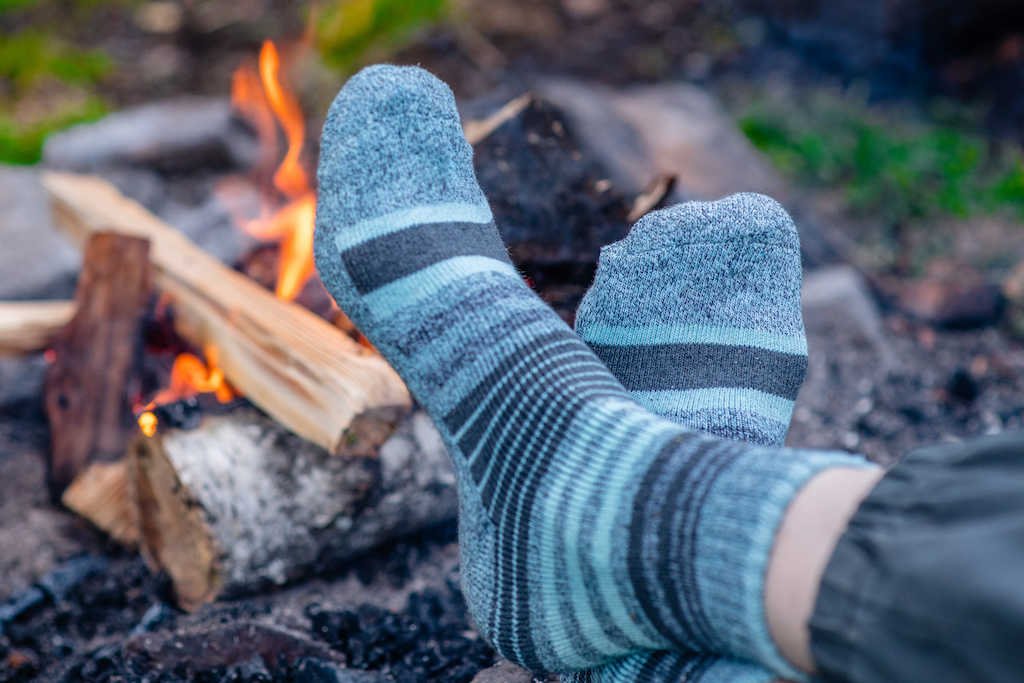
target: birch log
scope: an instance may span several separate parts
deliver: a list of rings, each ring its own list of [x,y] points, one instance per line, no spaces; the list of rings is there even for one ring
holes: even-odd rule
[[[321,447],[296,437],[256,410],[242,408],[225,415],[206,417],[197,430],[164,429],[152,437],[139,436],[128,457],[137,495],[142,550],[150,563],[166,571],[172,580],[179,604],[190,611],[213,599],[247,593],[294,580],[341,564],[383,542],[456,517],[455,476],[440,438],[425,413],[414,412],[381,447],[377,458],[332,455]]]

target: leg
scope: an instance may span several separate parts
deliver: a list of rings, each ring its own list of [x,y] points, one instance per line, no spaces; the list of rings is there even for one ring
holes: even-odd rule
[[[522,282],[507,259],[475,179],[450,90],[421,70],[376,66],[354,77],[334,102],[326,124],[319,173],[321,197],[317,220],[316,255],[321,277],[339,303],[395,367],[437,424],[451,451],[460,488],[460,533],[467,601],[479,627],[503,655],[537,671],[584,669],[640,649],[701,648],[751,658],[789,675],[792,671],[769,637],[764,607],[764,578],[776,530],[791,499],[815,474],[834,467],[861,467],[860,461],[838,453],[799,453],[718,440],[665,421],[637,405],[604,366]]]
[[[642,405],[682,425],[734,440],[781,447],[787,431],[795,399],[806,373],[806,345],[801,308],[801,258],[797,228],[777,203],[765,196],[735,195],[716,202],[689,202],[646,215],[624,240],[603,249],[595,281],[582,302],[576,318],[576,331]],[[662,652],[636,655],[629,659],[588,673],[593,681],[771,681],[775,677],[769,671],[734,661],[693,654]]]

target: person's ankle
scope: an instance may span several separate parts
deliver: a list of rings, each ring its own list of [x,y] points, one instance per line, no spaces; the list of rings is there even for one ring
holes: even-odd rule
[[[765,587],[765,603],[770,632],[783,656],[800,669],[809,672],[814,671],[807,625],[816,599],[820,581],[837,543],[860,504],[885,473],[880,467],[848,468],[827,469],[810,480],[792,501],[780,527],[769,563]]]

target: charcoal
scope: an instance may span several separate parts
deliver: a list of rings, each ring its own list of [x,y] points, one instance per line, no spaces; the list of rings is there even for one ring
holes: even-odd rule
[[[376,683],[393,680],[388,676],[380,673],[372,673],[348,670],[334,663],[314,658],[304,658],[299,660],[292,671],[290,680],[296,683]]]
[[[61,601],[65,599],[71,590],[75,589],[81,582],[88,578],[103,573],[108,567],[108,560],[103,557],[88,555],[73,558],[62,564],[38,581],[38,585],[55,601]]]
[[[453,581],[444,590],[430,589],[411,593],[403,612],[393,612],[368,603],[351,610],[331,610],[319,605],[309,605],[306,610],[313,635],[344,655],[348,668],[387,672],[396,682],[429,681],[470,681],[477,672],[494,662],[494,652],[472,630],[467,618],[463,597]]]
[[[966,403],[971,403],[978,397],[980,390],[977,382],[968,370],[961,368],[957,368],[951,375],[946,385],[946,389],[949,395],[955,400]]]
[[[154,603],[145,613],[139,622],[132,630],[132,635],[137,635],[150,632],[170,626],[173,626],[175,619],[175,613],[173,609],[164,603]]]
[[[89,555],[83,555],[71,559],[61,564],[44,576],[34,585],[16,595],[0,606],[0,636],[4,635],[7,625],[25,616],[48,601],[58,603],[64,600],[81,582],[90,577],[101,573],[107,569],[108,564],[105,558]]]

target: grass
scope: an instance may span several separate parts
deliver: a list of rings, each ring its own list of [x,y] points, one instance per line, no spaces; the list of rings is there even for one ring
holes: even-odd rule
[[[65,84],[90,86],[96,84],[111,71],[113,65],[110,59],[100,51],[78,49],[53,36],[36,29],[27,29],[4,38],[0,43],[0,78],[11,84],[15,93],[23,93],[44,80],[53,79]]]
[[[17,121],[11,116],[0,112],[0,162],[4,163],[25,165],[39,162],[44,142],[50,134],[75,124],[97,119],[107,112],[107,105],[99,97],[90,97],[81,103],[66,107],[57,113],[25,123]]]
[[[93,91],[113,69],[113,62],[101,51],[80,49],[40,29],[28,28],[3,37],[0,41],[0,89],[9,94],[0,103],[0,163],[31,164],[39,160],[46,137],[53,132],[84,121],[96,119],[106,112],[106,103]],[[0,0],[0,13],[37,4],[18,0]]]
[[[943,216],[966,217],[980,213],[1010,210],[1024,217],[1024,160],[1017,146],[996,145],[954,123],[935,123],[916,117],[873,109],[849,97],[820,93],[801,99],[799,108],[764,101],[748,109],[739,122],[744,134],[784,172],[815,185],[841,188],[853,210],[876,217],[893,229]]]
[[[118,6],[128,11],[140,0],[0,0],[0,18],[25,28],[0,36],[0,163],[32,164],[39,160],[43,144],[48,135],[70,125],[102,116],[108,106],[102,96],[103,83],[116,67],[113,61],[100,50],[81,49],[60,38],[64,33],[61,26],[34,21],[38,17],[60,17]],[[385,59],[388,52],[402,46],[421,27],[440,20],[448,14],[448,0],[324,0],[310,3],[313,34],[318,51],[327,65],[341,72],[349,72],[371,58]],[[55,108],[47,103],[53,101],[70,103]]]

